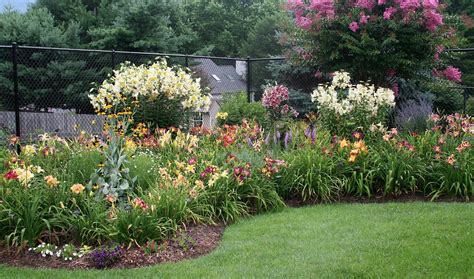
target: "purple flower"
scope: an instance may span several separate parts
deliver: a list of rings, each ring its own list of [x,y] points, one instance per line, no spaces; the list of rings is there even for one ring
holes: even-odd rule
[[[252,148],[253,147],[253,143],[251,139],[248,137],[246,139],[249,147]]]
[[[304,133],[306,138],[310,139],[313,145],[315,143],[316,137],[316,128],[312,128],[312,126],[309,126],[309,127],[305,129]]]
[[[288,144],[291,140],[291,132],[286,132],[285,134],[284,143],[285,149],[288,149]]]
[[[311,136],[310,137],[313,145],[315,143],[316,137],[316,128],[313,128],[311,132]]]
[[[91,253],[91,258],[93,265],[97,268],[101,268],[99,269],[105,268],[110,266],[116,262],[120,259],[123,253],[123,248],[119,245],[107,245],[109,246],[104,246],[97,248],[93,251]]]

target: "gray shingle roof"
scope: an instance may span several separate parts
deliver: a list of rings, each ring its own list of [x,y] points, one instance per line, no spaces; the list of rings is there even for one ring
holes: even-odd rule
[[[240,75],[238,75],[236,71],[234,66],[228,65],[218,65],[214,63],[211,59],[193,59],[193,63],[194,62],[199,64],[190,68],[198,70],[207,75],[208,80],[212,95],[219,95],[223,93],[247,91],[247,85]],[[217,76],[221,81],[216,80],[213,75]]]

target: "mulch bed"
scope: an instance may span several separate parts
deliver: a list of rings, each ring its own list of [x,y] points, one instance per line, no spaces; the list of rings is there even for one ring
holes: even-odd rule
[[[146,254],[139,248],[135,246],[125,250],[124,254],[119,261],[109,268],[133,268],[154,265],[159,263],[174,262],[197,257],[210,252],[218,246],[225,227],[223,224],[217,225],[195,225],[189,226],[184,229],[174,237],[165,242],[165,248],[161,251],[151,254]],[[70,261],[66,261],[53,257],[44,257],[31,251],[23,251],[19,253],[14,249],[10,249],[0,246],[0,263],[17,267],[46,268],[85,269],[94,269],[90,257],[86,256]],[[193,244],[188,247],[182,247],[178,240],[180,236],[184,236],[193,240]]]

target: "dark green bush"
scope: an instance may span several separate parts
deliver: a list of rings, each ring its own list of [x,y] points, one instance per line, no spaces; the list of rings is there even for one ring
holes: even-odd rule
[[[248,103],[246,93],[242,92],[243,93],[229,93],[225,95],[219,112],[226,112],[228,115],[225,120],[219,118],[219,125],[225,124],[236,125],[241,123],[242,119],[253,120],[257,122],[264,127],[267,127],[269,123],[267,118],[265,109],[260,102],[256,102]]]
[[[456,112],[461,112],[463,104],[463,90],[455,88],[460,86],[457,84],[444,79],[439,78],[435,78],[427,82],[422,82],[421,88],[424,92],[428,92],[434,95],[433,103],[434,107],[434,110],[444,114],[450,114]]]

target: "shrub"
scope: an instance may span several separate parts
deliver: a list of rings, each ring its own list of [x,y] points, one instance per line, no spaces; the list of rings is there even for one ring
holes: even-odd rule
[[[183,110],[193,110],[191,111],[207,110],[210,104],[210,97],[204,94],[201,89],[199,81],[194,79],[191,74],[187,73],[184,69],[177,67],[168,67],[165,59],[149,65],[143,65],[137,66],[129,64],[122,64],[119,70],[115,71],[113,77],[104,81],[98,89],[96,94],[89,95],[92,105],[98,113],[127,115],[139,108],[140,102],[145,103],[159,99],[170,100],[173,105],[178,105]],[[175,99],[179,103],[174,103]]]
[[[264,108],[260,103],[256,102],[248,103],[246,93],[231,93],[225,94],[220,110],[222,113],[226,113],[228,115],[224,118],[218,118],[219,125],[227,124],[230,125],[237,125],[241,123],[242,119],[252,120],[258,123],[264,127],[268,127],[268,119]]]
[[[390,78],[395,76],[407,79],[418,77],[433,68],[439,68],[439,72],[447,78],[454,79],[458,77],[452,69],[439,61],[443,59],[439,55],[445,47],[454,47],[457,41],[456,30],[462,27],[456,17],[443,15],[443,5],[438,5],[438,1],[398,1],[392,0],[382,1],[368,0],[350,1],[346,0],[328,1],[308,1],[290,0],[287,8],[294,17],[294,26],[290,27],[285,35],[289,37],[282,41],[287,45],[291,63],[311,68],[314,76],[321,80],[327,74],[340,69],[347,70],[356,81],[370,81],[379,86],[390,86]]]
[[[424,82],[420,85],[422,90],[430,93],[434,96],[433,102],[434,110],[440,112],[438,113],[450,114],[461,111],[463,104],[463,89],[456,89],[457,85],[450,81],[439,78],[432,79],[434,80]]]
[[[300,118],[314,111],[314,106],[311,100],[311,98],[310,94],[305,93],[299,90],[292,90],[290,87],[290,92],[289,105],[291,105],[298,113]]]

